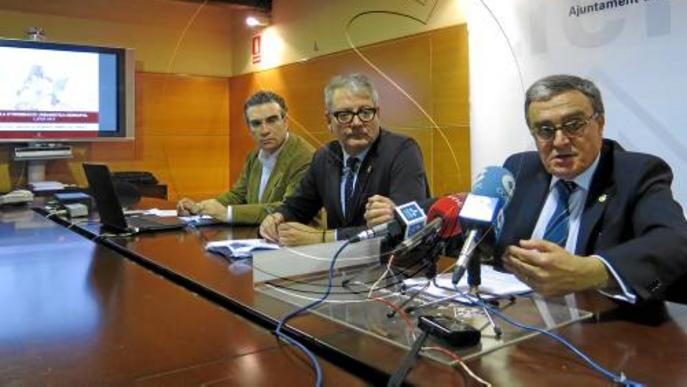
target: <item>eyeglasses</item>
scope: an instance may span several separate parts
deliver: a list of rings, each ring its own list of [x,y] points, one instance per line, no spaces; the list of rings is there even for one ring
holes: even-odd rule
[[[361,122],[368,122],[373,120],[378,111],[378,108],[369,107],[361,108],[356,112],[349,110],[336,111],[330,113],[336,120],[340,124],[348,124],[352,122],[356,115]]]
[[[561,130],[564,134],[566,136],[571,138],[579,136],[583,133],[583,129],[593,120],[597,118],[598,114],[595,112],[588,117],[575,117],[556,125],[548,122],[534,124],[531,128],[531,131],[537,139],[544,141],[551,141],[555,136],[556,130]]]
[[[273,115],[268,117],[263,120],[256,119],[248,121],[248,124],[252,130],[256,130],[260,128],[263,124],[265,124],[270,127],[273,126],[282,121],[283,117],[280,115]]]

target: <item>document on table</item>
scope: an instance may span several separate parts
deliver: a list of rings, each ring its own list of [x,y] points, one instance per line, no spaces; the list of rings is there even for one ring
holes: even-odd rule
[[[506,296],[524,294],[533,291],[529,286],[518,279],[513,274],[500,272],[493,269],[493,267],[488,265],[481,266],[481,283],[479,287],[482,298],[486,299],[499,298]],[[432,282],[426,288],[422,290],[423,294],[438,298],[449,297],[456,294],[451,281],[452,273],[448,272],[437,276],[436,279],[437,287]],[[410,289],[419,290],[427,284],[428,280],[424,278],[412,278],[404,280],[404,284]],[[470,289],[465,275],[459,282],[457,287],[460,292],[466,292]],[[464,302],[469,301],[462,297],[457,297],[456,301]]]
[[[242,239],[240,240],[233,240],[217,241],[211,242],[206,245],[206,250],[215,253],[219,254],[227,258],[241,259],[252,258],[252,251],[267,250],[275,250],[280,248],[280,246],[276,244],[268,242],[264,239]]]
[[[209,215],[201,215],[179,216],[177,214],[177,209],[170,209],[164,210],[156,208],[141,210],[131,210],[125,211],[125,215],[141,213],[147,215],[152,215],[160,217],[177,217],[187,224],[198,226],[210,225],[217,224],[222,224],[222,222],[215,219]]]

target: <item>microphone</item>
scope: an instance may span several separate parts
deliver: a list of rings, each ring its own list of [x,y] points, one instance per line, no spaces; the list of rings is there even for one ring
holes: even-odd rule
[[[415,201],[409,202],[395,207],[395,219],[372,227],[362,231],[349,239],[350,244],[378,237],[387,237],[387,239],[393,239],[402,236],[404,240],[408,239],[424,227],[427,220],[425,212],[425,208],[429,208],[432,203],[434,203],[435,199],[428,199],[419,204]]]
[[[432,205],[428,211],[428,220],[432,220],[438,217],[442,219],[442,226],[440,232],[440,237],[443,239],[448,239],[454,237],[462,232],[461,226],[458,220],[459,214],[464,204],[467,194],[465,193],[454,193],[437,199]]]
[[[405,266],[419,262],[423,262],[425,266],[426,277],[430,279],[436,277],[436,266],[433,261],[444,248],[447,240],[461,234],[461,227],[458,221],[458,216],[465,200],[466,193],[458,193],[435,199],[430,199],[424,203],[431,203],[428,214],[429,223],[412,237],[401,242],[391,253],[396,255],[398,260],[406,262]],[[400,310],[422,293],[418,292],[399,304]],[[391,318],[396,314],[395,310],[386,315]]]
[[[479,173],[472,187],[472,191],[467,197],[459,216],[462,227],[468,230],[467,235],[459,256],[452,278],[452,282],[455,286],[465,273],[483,231],[487,230],[494,225],[497,236],[503,224],[503,210],[511,199],[515,186],[515,180],[510,171],[501,167],[491,166]]]
[[[428,211],[427,219],[429,222],[409,239],[404,239],[397,247],[394,251],[395,254],[406,252],[418,246],[431,236],[435,235],[444,241],[461,233],[461,227],[458,221],[458,216],[465,200],[466,194],[459,193],[450,195],[436,199]]]
[[[442,218],[437,217],[425,225],[417,232],[410,238],[405,239],[393,250],[393,254],[397,255],[408,251],[419,245],[422,242],[428,237],[439,233],[442,227]]]

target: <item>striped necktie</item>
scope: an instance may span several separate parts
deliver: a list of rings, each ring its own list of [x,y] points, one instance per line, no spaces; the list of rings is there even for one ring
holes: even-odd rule
[[[344,185],[344,197],[346,213],[349,213],[351,210],[351,201],[353,194],[353,187],[354,177],[357,172],[357,168],[360,160],[356,157],[349,157],[346,163],[347,171],[346,177]]]
[[[546,227],[543,238],[558,244],[563,247],[565,247],[569,230],[569,219],[570,215],[569,206],[569,199],[571,195],[577,187],[577,183],[560,180],[554,186],[558,194],[557,204],[555,210]]]

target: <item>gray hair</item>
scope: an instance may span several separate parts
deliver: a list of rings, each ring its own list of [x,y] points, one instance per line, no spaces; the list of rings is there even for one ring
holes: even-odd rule
[[[528,108],[532,102],[546,101],[557,95],[567,91],[576,90],[582,93],[587,97],[591,104],[595,113],[601,116],[604,116],[604,107],[600,91],[592,81],[572,75],[559,74],[545,77],[538,80],[530,86],[526,93],[525,105],[524,106],[527,123],[529,126]]]
[[[247,110],[251,107],[268,103],[274,102],[278,104],[282,110],[281,114],[283,118],[288,110],[285,102],[284,98],[274,92],[262,90],[255,93],[247,99],[244,105],[244,118],[248,124]]]
[[[332,102],[334,92],[339,89],[345,88],[350,90],[357,94],[363,92],[370,96],[375,106],[378,106],[378,94],[375,88],[369,79],[365,75],[358,73],[351,73],[353,74],[338,75],[333,77],[327,84],[324,90],[325,104],[326,110],[331,110],[332,106]]]

